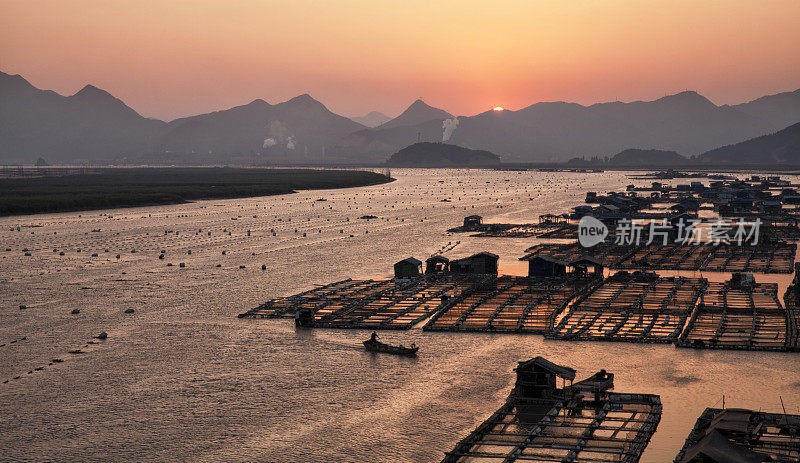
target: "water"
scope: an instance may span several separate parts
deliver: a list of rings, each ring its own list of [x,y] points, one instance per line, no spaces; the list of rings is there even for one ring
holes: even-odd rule
[[[624,173],[599,174],[433,170],[392,170],[396,183],[358,189],[302,192],[287,196],[205,201],[182,205],[0,218],[0,367],[0,409],[0,460],[119,460],[415,462],[436,461],[501,404],[512,387],[515,362],[538,355],[578,369],[578,379],[605,368],[615,373],[616,391],[660,394],[665,412],[642,462],[671,462],[703,408],[720,405],[723,393],[727,406],[779,411],[781,396],[789,413],[800,413],[800,354],[681,350],[671,346],[547,341],[537,335],[500,335],[469,333],[386,332],[383,339],[422,346],[417,360],[367,353],[358,346],[369,332],[357,330],[295,330],[290,320],[241,320],[235,316],[266,300],[342,279],[390,277],[393,262],[409,256],[424,258],[451,242],[462,241],[445,255],[458,258],[484,249],[500,254],[503,273],[524,274],[527,267],[516,260],[534,240],[473,238],[444,232],[470,214],[482,214],[489,222],[534,222],[540,213],[559,213],[582,201],[586,191],[609,191],[631,183]],[[101,330],[109,339],[87,345]],[[380,217],[369,221],[358,219],[362,214]],[[785,286],[787,277],[771,277]]]

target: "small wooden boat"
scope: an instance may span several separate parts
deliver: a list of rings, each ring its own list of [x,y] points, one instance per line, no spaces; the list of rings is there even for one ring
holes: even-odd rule
[[[370,339],[362,342],[366,350],[372,352],[379,352],[407,356],[416,356],[419,347],[412,345],[412,347],[396,346],[383,343],[379,341]]]

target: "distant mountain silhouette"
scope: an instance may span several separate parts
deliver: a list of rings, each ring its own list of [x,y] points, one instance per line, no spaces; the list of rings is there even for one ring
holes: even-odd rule
[[[160,141],[161,148],[172,153],[196,153],[203,156],[211,155],[220,159],[235,155],[248,154],[275,161],[296,162],[320,162],[330,160],[324,158],[325,148],[346,135],[365,127],[345,117],[332,113],[322,103],[305,94],[273,106],[259,99],[245,105],[201,115],[178,119],[170,122]]]
[[[559,162],[576,157],[603,158],[633,147],[669,151],[690,156],[774,132],[800,121],[800,90],[767,96],[743,104],[717,106],[696,92],[688,91],[650,101],[600,103],[588,106],[562,102],[543,102],[515,111],[490,111],[456,119],[449,113],[417,100],[398,116],[372,129],[334,113],[307,94],[276,105],[260,100],[225,110],[178,119],[168,123],[144,117],[107,92],[89,84],[71,97],[36,88],[20,76],[0,72],[0,163],[32,163],[41,156],[52,164],[117,161],[132,162],[228,163],[232,162],[255,163],[380,163],[398,150],[418,142],[443,142],[443,121],[448,120],[448,142],[470,149],[487,150],[510,162]]]
[[[358,131],[348,135],[334,144],[331,151],[334,156],[354,162],[363,162],[367,160],[382,160],[399,149],[419,141],[436,142],[442,142],[442,122],[446,119],[451,119],[455,117],[443,110],[429,106],[419,98],[411,104],[405,111],[395,118],[374,128]]]
[[[417,99],[402,113],[397,117],[386,122],[377,127],[378,130],[382,130],[406,126],[413,126],[435,120],[441,120],[455,117],[442,109],[435,108],[430,106],[420,99]]]
[[[455,145],[443,143],[420,142],[406,147],[391,156],[386,165],[397,167],[494,167],[500,164],[500,158],[492,153],[480,150],[472,150]]]
[[[778,128],[785,127],[800,121],[800,89],[790,92],[786,92],[762,97],[749,102],[731,106],[733,108],[739,111],[759,119],[768,127],[775,127],[771,130],[777,130]]]
[[[660,166],[666,166],[685,165],[690,163],[691,161],[677,153],[673,151],[633,149],[626,149],[610,158],[607,164],[611,166],[628,166],[637,167]]]
[[[758,137],[739,143],[711,150],[701,154],[698,159],[700,163],[716,165],[730,164],[743,165],[785,165],[800,166],[800,123],[797,123],[775,133]]]
[[[633,146],[672,151],[689,155],[695,155],[715,147],[740,141],[785,127],[782,121],[794,118],[798,110],[798,92],[775,95],[736,106],[717,106],[696,92],[688,91],[650,101],[600,103],[589,106],[562,102],[538,103],[516,111],[489,111],[473,116],[459,118],[459,124],[449,141],[472,149],[485,149],[498,154],[507,161],[523,162],[564,161],[575,156],[608,156]],[[419,135],[422,141],[442,140],[432,123],[426,122],[415,126],[405,127],[401,138],[396,132],[375,131],[369,134],[359,134],[360,141],[349,137],[340,143],[352,152],[362,151],[372,156],[387,155],[406,145],[397,142],[413,143]]]
[[[372,128],[376,127],[391,120],[391,118],[377,111],[372,111],[367,114],[363,116],[357,117],[351,117],[350,119],[354,121],[367,127]]]
[[[108,93],[91,85],[86,86],[74,95],[66,97],[51,91],[39,90],[19,75],[11,75],[0,72],[0,163],[32,163],[41,156],[54,163],[66,163],[116,158],[146,152],[152,148],[160,131],[166,126],[164,122],[145,118],[119,100]]]

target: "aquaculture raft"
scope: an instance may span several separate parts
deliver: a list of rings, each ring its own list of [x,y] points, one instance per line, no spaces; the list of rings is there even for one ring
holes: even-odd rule
[[[379,288],[381,282],[377,282],[373,280],[357,280],[348,279],[325,285],[321,285],[313,289],[294,295],[271,300],[237,316],[241,318],[270,318],[293,317],[297,310],[307,308],[314,308],[320,305],[329,303],[335,300],[350,297],[362,293],[368,293]]]
[[[796,347],[797,333],[796,311],[788,311],[782,307],[778,299],[778,288],[776,283],[755,284],[742,286],[727,283],[711,283],[699,300],[685,329],[676,343],[682,347],[762,350],[790,350]]]
[[[299,311],[311,311],[313,315],[313,327],[384,329],[407,329],[431,315],[447,301],[496,279],[495,275],[460,274],[456,273],[437,273],[413,278],[397,278],[382,280],[345,280],[289,297],[275,299],[238,316],[242,318],[266,318],[280,316],[290,316]]]
[[[730,461],[767,461],[788,463],[800,461],[800,415],[795,415],[759,412],[741,409],[721,409],[707,408],[697,420],[695,425],[675,459],[674,463],[703,463],[708,461],[707,456],[712,455],[717,457],[716,461],[721,461],[723,457]]]
[[[567,244],[539,244],[526,249],[526,254],[518,260],[529,261],[535,257],[540,256],[552,258],[565,262],[574,261],[589,255],[596,259],[605,267],[613,267],[630,255],[635,251],[635,247],[631,246],[619,246],[612,243],[602,243],[590,248],[585,248],[576,242]]]
[[[595,281],[589,278],[567,277],[548,277],[532,278],[503,276],[484,285],[476,286],[447,302],[422,329],[432,331],[472,331],[544,333],[552,327],[555,316],[563,310],[569,301]]]
[[[526,250],[526,254],[519,260],[530,260],[537,256],[545,256],[565,261],[572,260],[588,254],[601,261],[604,266],[615,269],[704,271],[727,272],[775,273],[792,273],[797,244],[777,241],[761,243],[756,245],[728,245],[667,243],[669,244],[654,243],[639,246],[617,245],[613,243],[604,243],[588,249],[577,243],[561,244],[538,244]]]
[[[378,290],[362,296],[343,298],[328,304],[322,304],[316,308],[314,316],[314,327],[388,329],[407,329],[434,313],[446,299],[466,291],[486,280],[492,280],[495,276],[482,276],[445,273],[414,278],[385,280]]]
[[[583,381],[567,386],[566,381],[572,382],[576,371],[549,362],[540,357],[521,363],[517,368],[517,383],[503,406],[446,454],[443,463],[466,462],[597,462],[602,461],[637,462],[656,430],[661,417],[662,408],[659,396],[646,394],[621,394],[610,392],[613,387],[613,375],[602,371]],[[565,383],[563,388],[556,387],[559,378]]]
[[[574,302],[567,313],[547,336],[554,339],[575,340],[620,341],[654,343],[672,343],[678,338],[696,301],[707,284],[705,279],[675,277],[659,277],[652,273],[636,274],[621,272],[610,277]]]
[[[470,236],[479,237],[514,238],[528,238],[557,239],[577,239],[577,225],[566,223],[561,223],[557,224],[521,224],[517,225],[507,224],[503,227],[478,233]]]

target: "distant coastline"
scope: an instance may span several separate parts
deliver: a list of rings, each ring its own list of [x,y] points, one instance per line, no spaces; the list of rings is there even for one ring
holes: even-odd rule
[[[0,178],[0,216],[6,216],[156,205],[176,204],[205,199],[224,199],[288,194],[301,190],[347,188],[381,184],[393,181],[391,177],[376,172],[356,170],[282,169],[208,167],[138,167],[134,168],[91,168],[66,175]]]

